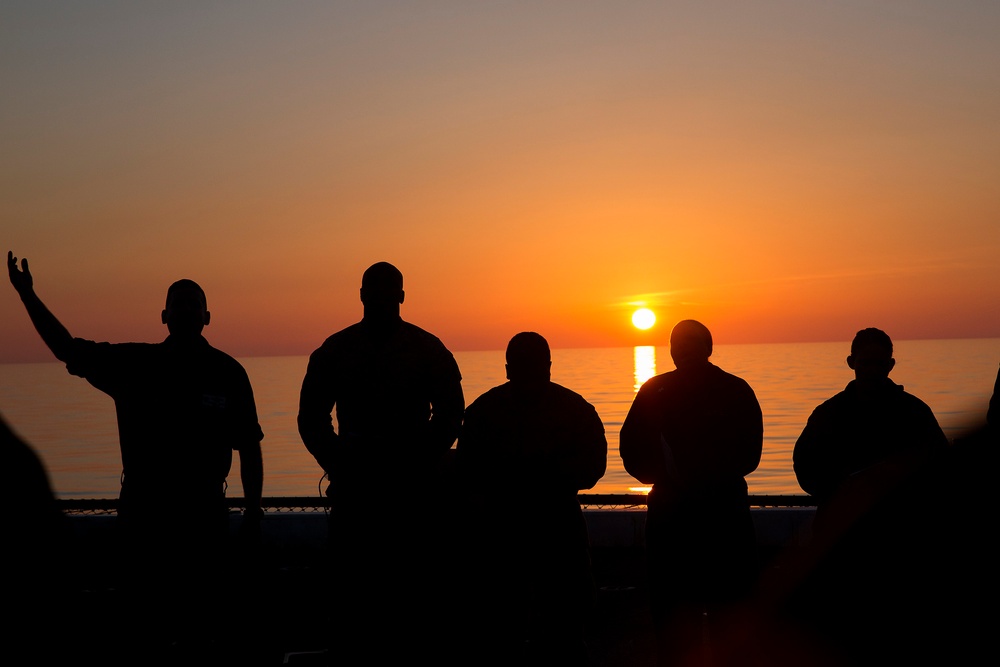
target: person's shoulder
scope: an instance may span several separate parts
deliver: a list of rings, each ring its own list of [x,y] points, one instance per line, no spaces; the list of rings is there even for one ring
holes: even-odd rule
[[[507,400],[511,395],[511,386],[509,382],[489,388],[469,404],[469,409],[477,405],[482,406],[501,401]]]
[[[894,407],[898,410],[915,411],[929,411],[931,410],[927,403],[915,395],[906,391],[903,385],[896,383],[887,377],[880,389],[880,395],[882,404],[888,408]],[[843,394],[850,395],[855,382],[851,381]]]
[[[341,329],[327,337],[318,349],[326,348],[353,341],[359,338],[364,337],[364,333],[362,329],[362,322],[359,321]]]
[[[213,346],[206,341],[205,352],[213,357],[214,360],[221,364],[225,364],[243,369],[243,364],[230,354],[220,349]]]
[[[460,371],[454,355],[437,336],[413,324],[403,321],[400,331],[400,340],[402,344],[401,354],[416,359],[420,359],[422,364],[431,369],[436,373],[444,373],[460,381]]]
[[[485,391],[468,405],[465,409],[465,418],[467,422],[470,418],[474,419],[478,416],[495,412],[512,403],[510,382],[508,382],[491,388]]]
[[[558,398],[567,402],[571,402],[581,404],[592,405],[582,395],[564,386],[554,382],[550,382],[550,392]]]
[[[857,403],[850,388],[845,389],[824,400],[820,403],[812,410],[810,418],[822,418],[834,414],[842,414],[846,411],[854,410]]]
[[[202,353],[204,355],[203,359],[216,377],[228,377],[234,380],[241,380],[249,381],[249,376],[243,364],[232,355],[211,345],[206,340]]]
[[[922,410],[931,411],[930,406],[923,400],[915,395],[904,390],[902,386],[898,385],[899,389],[898,399],[914,410]]]
[[[446,346],[440,338],[434,334],[416,325],[404,320],[401,324],[401,331],[403,335],[409,339],[417,341],[426,346],[439,348],[442,350],[448,351]]]
[[[735,386],[744,386],[749,388],[750,386],[748,381],[741,377],[725,370],[714,364],[709,363],[709,373],[713,374],[715,378],[719,381],[725,382]]]
[[[551,394],[554,398],[553,402],[561,411],[578,416],[582,419],[585,415],[589,415],[599,418],[596,407],[582,395],[568,388],[556,383],[550,383],[550,390]]]
[[[639,391],[645,393],[657,392],[676,383],[679,378],[677,371],[673,370],[656,375],[645,381],[640,387]]]
[[[319,347],[312,352],[310,356],[320,356],[338,351],[346,346],[354,345],[358,341],[364,339],[364,333],[361,327],[361,322],[356,322],[328,336]]]

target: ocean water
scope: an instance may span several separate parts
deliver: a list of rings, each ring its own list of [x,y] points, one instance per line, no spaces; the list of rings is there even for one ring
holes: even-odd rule
[[[120,482],[120,458],[113,401],[81,379],[69,375],[60,363],[0,364],[0,414],[42,456],[57,494],[63,498],[117,498]],[[764,452],[759,469],[747,478],[751,494],[802,494],[792,473],[791,456],[794,443],[814,407],[840,390],[854,377],[845,362],[850,343],[718,345],[711,361],[748,381],[756,392],[764,414]],[[930,405],[950,439],[983,422],[1000,362],[1000,339],[962,340],[898,341],[895,349],[896,366],[891,377]],[[624,471],[618,452],[618,433],[639,385],[653,375],[674,369],[666,347],[553,349],[552,379],[578,392],[595,405],[605,425],[609,445],[608,472],[591,493],[634,493],[641,485]],[[296,425],[298,391],[307,365],[307,356],[241,358],[250,376],[264,433],[265,496],[319,497],[325,487],[321,471],[299,440]],[[504,380],[504,351],[456,352],[467,403]],[[242,496],[237,463],[233,465],[228,495]],[[371,487],[377,489],[380,481],[373,477]]]

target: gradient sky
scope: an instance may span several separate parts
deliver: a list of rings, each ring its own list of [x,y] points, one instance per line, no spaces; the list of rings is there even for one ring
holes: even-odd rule
[[[896,338],[1000,337],[1000,3],[994,2],[280,2],[31,2],[0,5],[0,248],[29,258],[39,294],[75,336],[114,341],[163,339],[159,315],[167,284],[183,276],[205,287],[214,319],[205,336],[235,356],[309,353],[328,335],[360,318],[360,273],[375,260],[395,263],[405,275],[403,317],[437,334],[454,350],[501,349],[517,330],[538,330],[557,348],[663,343],[678,318],[702,319],[720,343],[848,340],[860,327],[879,326]],[[10,286],[0,290],[0,361],[50,360]],[[652,307],[661,319],[649,333],[633,329],[629,316],[638,302]]]

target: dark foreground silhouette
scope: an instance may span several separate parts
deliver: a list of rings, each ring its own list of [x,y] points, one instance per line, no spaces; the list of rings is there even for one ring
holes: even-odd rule
[[[68,524],[58,508],[45,467],[33,449],[11,430],[0,416],[0,499],[5,515],[3,599],[5,615],[2,646],[5,657],[13,664],[29,664],[38,658],[40,646],[48,647],[44,654],[55,660],[69,657],[65,642],[72,641],[70,633],[72,627],[66,620],[66,609],[75,563],[66,561],[70,536]]]
[[[484,393],[468,407],[457,449],[457,463],[463,491],[457,501],[464,509],[461,531],[466,535],[461,561],[455,565],[462,569],[463,609],[460,640],[466,644],[466,664],[501,665],[585,665],[591,663],[584,630],[593,615],[596,590],[592,571],[587,527],[576,493],[594,486],[607,470],[607,444],[603,424],[594,407],[578,394],[550,380],[551,353],[544,337],[528,331],[512,337],[506,352],[508,382]]]
[[[729,619],[727,650],[716,658],[719,665],[826,665],[842,667],[895,664],[975,664],[996,650],[995,626],[998,619],[998,546],[994,535],[998,505],[994,481],[1000,444],[995,434],[983,427],[958,440],[953,447],[926,460],[890,487],[860,480],[830,500],[805,549],[789,549],[761,578],[755,600]]]
[[[930,407],[888,378],[895,364],[891,339],[881,329],[869,328],[858,332],[853,340],[847,362],[855,376],[846,389],[817,407],[812,413],[793,450],[793,465],[797,480],[802,489],[815,498],[822,511],[827,503],[847,485],[893,485],[897,477],[904,476],[914,466],[918,466],[929,456],[942,453],[948,442]],[[864,474],[864,482],[854,479]]]
[[[234,591],[247,592],[252,582],[243,580],[249,570],[239,566],[240,552],[228,551],[229,521],[225,490],[234,450],[238,451],[247,506],[244,526],[250,538],[259,525],[262,482],[261,433],[249,379],[240,363],[208,344],[201,331],[211,321],[204,292],[194,281],[180,280],[169,286],[161,319],[170,333],[162,343],[100,343],[73,337],[36,294],[27,259],[20,263],[8,252],[8,275],[40,337],[71,374],[78,375],[115,400],[123,468],[116,534],[125,612],[115,644],[121,662],[185,659],[187,653],[200,653],[230,642],[253,623],[232,624],[222,607]]]
[[[937,447],[936,428],[925,426],[931,442],[918,431],[912,441],[900,442],[897,434],[927,422],[921,409],[913,424],[894,423],[894,427],[880,433],[889,441],[872,441],[874,452],[890,452],[892,465],[878,459],[843,479],[821,505],[804,548],[789,546],[761,575],[754,598],[727,618],[725,650],[716,655],[715,665],[863,667],[892,664],[977,664],[997,650],[995,627],[1000,615],[999,547],[994,533],[1000,504],[994,479],[1000,463],[1000,431],[994,421],[1000,386],[999,373],[986,423],[967,432],[947,447]],[[900,457],[900,446],[908,444],[914,449]],[[872,434],[860,434],[870,442]]]
[[[645,538],[650,605],[657,633],[660,665],[705,664],[724,637],[720,624],[728,609],[748,595],[756,573],[756,542],[745,477],[757,468],[762,453],[763,427],[761,408],[750,385],[710,363],[712,336],[703,324],[688,319],[675,325],[670,337],[670,352],[677,369],[648,380],[638,391],[620,433],[620,450],[625,469],[642,482],[654,485],[648,498]]]
[[[360,655],[373,664],[400,664],[404,661],[440,660],[452,642],[445,616],[430,609],[451,609],[450,503],[443,475],[451,447],[458,435],[464,407],[460,372],[453,356],[438,338],[399,317],[404,297],[402,274],[392,265],[381,261],[364,272],[360,293],[364,311],[363,320],[329,337],[311,356],[301,390],[298,425],[303,442],[329,478],[330,522],[329,646],[340,654]],[[336,410],[337,430],[333,429],[332,411]]]

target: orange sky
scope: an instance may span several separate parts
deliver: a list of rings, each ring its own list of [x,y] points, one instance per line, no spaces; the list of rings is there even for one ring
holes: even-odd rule
[[[0,9],[0,71],[5,101],[0,107],[0,240],[32,263],[38,292],[74,335],[103,340],[160,340],[166,332],[158,320],[166,285],[182,276],[204,285],[214,319],[205,336],[233,355],[307,354],[331,333],[361,317],[358,289],[363,268],[380,259],[395,263],[406,276],[403,317],[435,333],[455,350],[500,349],[517,330],[537,330],[556,348],[664,343],[672,323],[691,316],[707,323],[719,343],[848,340],[860,327],[879,326],[896,338],[1000,337],[1000,5],[989,3],[656,2],[612,3],[234,3],[230,4],[117,2],[66,4],[33,2]],[[50,359],[10,287],[0,290],[0,362]],[[649,332],[636,332],[628,316],[640,301],[657,311],[660,323]]]

